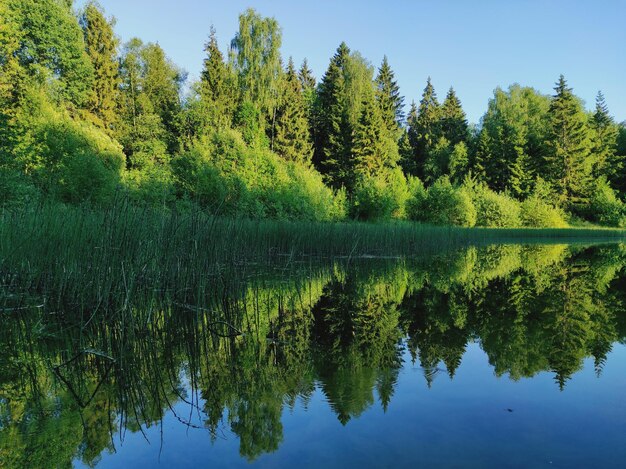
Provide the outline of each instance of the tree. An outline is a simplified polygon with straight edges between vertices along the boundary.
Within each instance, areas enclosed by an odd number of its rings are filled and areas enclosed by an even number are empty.
[[[120,123],[117,137],[122,144],[129,159],[129,163],[132,168],[140,168],[155,162],[164,162],[167,158],[167,153],[175,151],[178,144],[178,114],[180,110],[180,99],[179,94],[183,75],[167,59],[163,51],[158,45],[150,44],[145,45],[138,39],[133,39],[125,45],[120,68],[121,81],[120,94]]]
[[[420,172],[418,165],[416,149],[417,149],[419,137],[418,136],[418,111],[416,103],[412,101],[407,119],[407,125],[406,140],[401,146],[403,154],[403,166],[404,172],[408,175],[417,176]],[[409,145],[407,147],[407,141]]]
[[[440,124],[441,110],[434,88],[429,77],[420,102],[417,112],[417,117],[414,122],[416,163],[419,177],[424,177],[424,167],[429,153],[438,142],[441,135],[441,128]]]
[[[310,163],[312,152],[312,145],[310,139],[308,122],[306,116],[306,106],[302,92],[301,85],[292,60],[290,57],[284,80],[283,89],[282,106],[277,110],[276,127],[276,134],[273,146],[273,150],[288,161],[296,161],[302,163]]]
[[[512,194],[521,199],[527,196],[537,175],[545,172],[545,156],[548,150],[546,143],[549,124],[548,120],[549,98],[540,94],[531,88],[512,85],[506,91],[498,88],[494,92],[494,96],[489,102],[488,109],[482,119],[482,128],[480,133],[474,162],[480,164],[481,169],[473,171],[495,191],[510,190]]]
[[[384,124],[391,135],[397,135],[397,132],[402,123],[404,117],[403,106],[404,98],[400,94],[399,87],[397,83],[393,72],[390,67],[386,56],[384,56],[383,61],[379,69],[375,80],[376,88],[376,97]]]
[[[203,102],[207,106],[210,117],[209,119],[212,124],[218,127],[227,127],[231,125],[237,102],[235,79],[229,68],[225,62],[222,54],[218,46],[215,29],[211,26],[209,42],[205,46],[205,50],[206,56],[201,74],[201,80],[200,91]]]
[[[93,85],[88,95],[86,103],[86,108],[96,116],[96,123],[110,132],[116,119],[116,108],[118,100],[118,92],[120,81],[119,74],[118,41],[113,32],[114,20],[107,20],[102,9],[92,0],[85,8],[79,20],[83,29],[86,50],[94,71]]]
[[[565,78],[561,75],[555,89],[556,93],[553,97],[550,105],[549,152],[546,157],[547,179],[556,189],[559,202],[570,209],[588,202],[590,180],[591,180],[592,161],[590,157],[590,142],[587,121],[580,102],[573,94],[572,89],[568,87]]]
[[[441,108],[441,131],[443,135],[453,146],[462,142],[467,142],[469,132],[467,119],[460,102],[452,86],[448,92]]]
[[[358,124],[355,129],[354,133],[352,150],[354,161],[355,173],[371,176],[381,173],[386,166],[388,166],[385,142],[384,143],[385,124],[380,109],[371,95],[364,99]]]
[[[279,83],[282,70],[281,66],[280,49],[282,40],[280,28],[275,18],[264,18],[252,9],[248,9],[239,16],[239,29],[231,43],[234,54],[233,60],[239,79],[239,84],[242,100],[248,100],[260,109],[267,118],[273,119],[275,110],[278,104]]]
[[[345,83],[344,71],[351,51],[343,41],[332,58],[319,86],[316,113],[317,132],[315,145],[314,162],[324,176],[327,183],[336,189],[346,185],[347,181],[347,166],[351,149],[351,130],[346,110]]]
[[[303,90],[311,90],[315,88],[316,82],[315,78],[311,69],[309,68],[307,59],[305,58],[302,63],[301,67],[298,73],[298,78],[300,82],[301,86]]]
[[[591,126],[594,131],[592,152],[595,159],[594,174],[596,178],[604,175],[611,181],[617,182],[618,176],[621,172],[623,162],[616,158],[616,149],[618,129],[609,113],[607,104],[601,91],[599,91],[596,98],[596,103],[595,112],[591,121]]]
[[[304,59],[298,74],[298,78],[300,82],[306,113],[306,117],[309,127],[310,142],[316,142],[315,104],[316,98],[316,80],[311,69],[309,68],[307,59]]]
[[[44,80],[48,77],[51,81],[50,89],[55,89],[61,97],[76,106],[84,106],[92,86],[93,78],[93,68],[87,55],[82,31],[68,4],[57,0],[8,0],[9,13],[15,20],[19,33],[19,45],[13,54],[31,77],[40,77],[44,72]]]

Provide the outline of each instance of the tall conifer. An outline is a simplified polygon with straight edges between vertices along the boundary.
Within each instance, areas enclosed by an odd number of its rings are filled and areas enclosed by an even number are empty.
[[[555,88],[556,93],[552,99],[549,112],[550,118],[549,153],[546,158],[549,182],[554,185],[561,203],[570,208],[583,204],[588,201],[592,162],[590,156],[590,148],[589,131],[586,118],[579,100],[574,95],[562,74]]]
[[[110,131],[116,119],[116,110],[120,81],[119,72],[118,41],[113,32],[114,21],[106,19],[102,10],[95,2],[89,2],[85,8],[80,20],[84,34],[86,51],[94,70],[94,78],[92,87],[88,95],[86,103],[86,108],[97,117],[97,123]]]

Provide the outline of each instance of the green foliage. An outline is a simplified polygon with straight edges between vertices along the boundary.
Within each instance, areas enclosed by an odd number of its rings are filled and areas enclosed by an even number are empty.
[[[522,226],[534,228],[544,227],[545,228],[563,228],[568,226],[566,221],[564,212],[558,206],[554,205],[554,190],[549,184],[538,178],[533,192],[528,198],[521,203],[521,208],[520,215]]]
[[[426,192],[425,198],[423,198],[423,188],[413,181],[411,189],[417,192],[412,194],[412,198],[409,215],[412,219],[437,225],[452,225],[470,227],[476,225],[477,213],[469,192],[463,187],[458,188],[453,186],[448,178],[444,176],[431,185]]]
[[[412,110],[409,115],[409,130],[415,154],[416,175],[426,179],[426,171],[425,167],[430,153],[433,148],[440,141],[441,133],[440,118],[441,120],[441,108],[436,93],[429,77],[416,112]]]
[[[376,88],[376,97],[381,113],[382,119],[388,131],[392,135],[396,135],[402,123],[404,116],[403,108],[404,98],[400,94],[399,87],[395,79],[394,73],[389,65],[387,56],[384,56],[383,61],[379,69],[375,80]]]
[[[32,76],[41,76],[42,81],[49,79],[54,80],[54,88],[62,98],[78,106],[84,104],[89,95],[93,80],[93,69],[86,52],[81,29],[69,6],[60,0],[6,0],[8,4],[10,16],[16,23],[19,34],[19,45],[14,53],[22,67]]]
[[[46,193],[68,202],[77,203],[88,201],[98,204],[105,203],[114,196],[125,163],[125,159],[120,147],[103,132],[90,124],[72,119],[65,111],[54,109],[42,91],[31,90],[23,102],[17,119],[23,132],[20,137],[21,143],[14,149],[12,166],[32,178],[33,183]]]
[[[118,55],[118,41],[113,32],[114,20],[107,20],[101,7],[96,3],[92,1],[87,4],[80,18],[80,22],[83,29],[86,51],[94,71],[93,85],[89,91],[86,103],[86,108],[95,115],[97,124],[111,132],[117,118],[116,109],[119,99],[117,94],[120,86]]]
[[[607,104],[602,93],[598,92],[595,111],[590,123],[593,130],[593,145],[592,152],[595,160],[594,175],[596,178],[605,175],[610,181],[614,181],[618,180],[623,172],[623,161],[616,156],[616,151],[618,132],[618,128],[609,113]]]
[[[590,209],[590,215],[592,220],[607,226],[622,227],[626,226],[626,205],[617,196],[615,192],[610,186],[605,177],[596,180],[593,188]]]
[[[280,85],[281,65],[280,61],[281,33],[279,25],[274,18],[264,18],[254,10],[249,8],[239,16],[239,29],[232,41],[231,46],[235,53],[233,61],[238,78],[239,86],[242,99],[252,102],[262,113],[264,117],[271,117],[276,109],[278,92]]]
[[[20,172],[10,168],[0,166],[0,208],[21,207],[38,200],[41,195],[40,191],[35,187],[29,178]]]
[[[352,216],[357,219],[364,220],[388,220],[392,218],[403,218],[405,214],[405,208],[409,195],[406,181],[400,169],[396,168],[395,170],[388,170],[382,173],[376,174],[363,173],[358,179],[352,197]]]
[[[467,119],[465,113],[462,108],[461,103],[452,87],[451,87],[448,92],[444,101],[441,107],[441,121],[440,125],[442,134],[453,146],[468,140],[469,132]]]
[[[207,140],[200,142],[191,150],[173,159],[172,165],[180,197],[187,198],[216,213],[254,217],[259,217],[318,220],[331,220],[345,216],[344,196],[335,194],[323,184],[320,175],[306,165],[286,161],[266,149],[247,146],[238,131],[217,131]]]
[[[490,188],[498,191],[509,190],[515,197],[522,199],[529,195],[536,174],[543,171],[543,162],[548,150],[546,143],[549,124],[549,99],[532,88],[520,86],[516,84],[511,86],[505,91],[499,88],[494,91],[494,96],[489,102],[488,109],[482,120],[482,127],[477,145],[476,154],[472,170],[480,181],[486,182]]]
[[[309,164],[311,160],[313,148],[310,141],[309,126],[307,118],[307,107],[301,86],[293,62],[290,58],[283,82],[283,94],[281,104],[277,112],[275,128],[275,135],[272,145],[272,149],[286,160]]]
[[[203,133],[202,128],[211,125],[226,129],[232,122],[233,115],[237,106],[237,89],[236,76],[232,68],[225,63],[224,58],[218,46],[215,29],[211,27],[209,42],[205,46],[206,57],[201,75],[200,93],[207,115],[207,124],[196,131],[197,135]]]
[[[574,95],[562,75],[555,89],[556,93],[553,97],[550,106],[549,151],[546,157],[547,179],[556,188],[559,204],[571,209],[589,203],[591,175],[593,164],[590,152],[590,135],[587,117],[583,111],[581,103]]]
[[[491,190],[483,183],[465,185],[476,209],[476,226],[499,228],[513,228],[521,226],[520,214],[521,210],[520,203],[506,195],[497,193]]]

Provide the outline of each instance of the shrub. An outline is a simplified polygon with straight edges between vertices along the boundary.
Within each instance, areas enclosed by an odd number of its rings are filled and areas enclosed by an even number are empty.
[[[485,185],[481,184],[467,189],[476,208],[477,217],[476,222],[476,226],[511,228],[521,226],[520,212],[521,210],[519,202],[506,195],[494,192]]]
[[[334,220],[345,216],[345,201],[324,185],[320,174],[305,164],[285,161],[267,149],[247,146],[237,130],[226,130],[215,132],[194,145],[191,150],[176,157],[171,161],[179,197],[191,199],[215,212],[259,218],[263,217],[274,218],[320,220]]]
[[[352,216],[357,219],[366,220],[387,220],[393,218],[403,218],[405,214],[405,207],[409,194],[407,188],[406,180],[399,168],[395,168],[385,171],[383,174],[374,176],[370,175],[361,175],[357,180],[353,193]]]
[[[522,226],[538,228],[560,228],[567,227],[564,213],[558,208],[546,202],[536,195],[532,195],[521,203],[521,208],[520,215]]]
[[[626,226],[626,208],[624,203],[618,199],[614,190],[610,186],[605,178],[600,178],[595,183],[591,200],[590,213],[591,219],[605,225],[617,227],[622,227]]]
[[[40,197],[40,193],[28,178],[20,172],[4,167],[0,167],[0,208],[11,207],[18,207],[23,205],[30,201],[36,200]]]
[[[473,204],[469,193],[464,187],[458,188],[453,186],[450,182],[448,178],[444,176],[436,181],[426,192],[426,196],[422,203],[419,202],[420,193],[412,194],[411,206],[410,211],[413,219],[437,225],[453,225],[471,227],[476,224],[476,209]],[[417,187],[419,192],[419,185],[414,183]]]

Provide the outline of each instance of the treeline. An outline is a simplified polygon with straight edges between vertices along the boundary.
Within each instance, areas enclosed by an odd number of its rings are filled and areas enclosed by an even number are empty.
[[[456,92],[451,88],[441,104],[429,79],[419,104],[412,103],[408,115],[391,66],[385,58],[378,69],[342,42],[319,83],[305,61],[299,67],[280,58],[281,32],[277,21],[248,10],[239,17],[239,29],[224,55],[211,28],[200,80],[185,86],[187,75],[170,60],[159,45],[135,39],[121,45],[114,33],[114,23],[95,2],[76,13],[70,0],[5,0],[0,5],[0,203],[7,207],[44,199],[105,206],[121,196],[149,206],[183,209],[193,205],[221,215],[317,220],[406,218],[431,223],[470,226],[563,226],[578,218],[620,227],[626,225],[626,209],[621,199],[626,191],[626,126],[615,123],[600,92],[593,112],[587,112],[561,75],[552,97],[518,85],[496,90],[478,127],[469,125]]]

